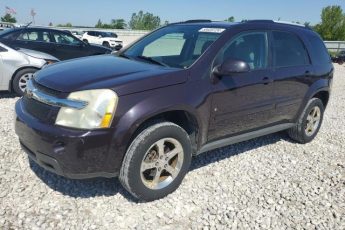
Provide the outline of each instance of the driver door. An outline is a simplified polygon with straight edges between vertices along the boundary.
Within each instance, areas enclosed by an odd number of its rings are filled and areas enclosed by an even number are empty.
[[[55,51],[53,55],[54,56],[61,60],[63,60],[81,57],[88,55],[83,48],[83,42],[73,36],[70,35],[66,33],[52,32],[51,32],[53,43],[54,41]]]
[[[270,53],[269,44],[269,32],[254,31],[240,34],[227,43],[216,57],[214,66],[218,65],[227,60],[234,59],[238,59],[246,62],[250,67],[251,71],[243,73],[234,73],[227,76],[216,77],[218,82],[214,84],[214,91],[212,105],[212,111],[208,136],[208,141],[211,141],[226,137],[251,131],[267,125],[271,123],[274,113],[273,80],[269,60]]]

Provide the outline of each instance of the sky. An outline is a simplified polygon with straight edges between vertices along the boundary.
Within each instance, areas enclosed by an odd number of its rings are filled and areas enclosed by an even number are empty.
[[[36,25],[47,25],[51,22],[55,25],[69,22],[74,25],[85,26],[94,26],[100,18],[104,23],[108,23],[112,19],[122,18],[129,22],[132,13],[140,11],[149,12],[160,17],[162,21],[177,22],[192,19],[200,19],[223,20],[231,16],[235,17],[236,21],[240,21],[243,19],[270,19],[286,21],[303,22],[311,22],[311,24],[315,24],[319,22],[322,8],[331,5],[340,5],[345,10],[345,0],[290,0],[286,1],[272,0],[171,0],[122,0],[118,1],[112,0],[57,0],[53,1],[47,0],[0,0],[0,14],[5,15],[5,6],[13,8],[17,11],[16,17],[19,23],[26,23],[32,20],[30,14],[31,9],[35,9],[36,13]]]

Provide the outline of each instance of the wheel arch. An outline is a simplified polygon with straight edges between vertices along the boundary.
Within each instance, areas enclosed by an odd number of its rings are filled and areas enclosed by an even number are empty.
[[[26,69],[36,69],[37,71],[41,69],[40,68],[33,66],[24,66],[22,67],[21,67],[18,69],[13,73],[9,83],[9,89],[7,89],[11,92],[13,92],[14,91],[13,86],[13,81],[15,77],[18,72],[23,70]]]
[[[192,143],[192,148],[193,152],[196,152],[198,144],[198,140],[200,128],[198,120],[196,116],[191,112],[184,109],[176,109],[172,110],[168,110],[159,112],[152,114],[141,120],[136,123],[134,131],[130,132],[132,133],[128,144],[127,145],[127,149],[130,144],[135,138],[141,132],[148,127],[154,124],[161,122],[171,122],[179,126],[185,130],[188,134]]]

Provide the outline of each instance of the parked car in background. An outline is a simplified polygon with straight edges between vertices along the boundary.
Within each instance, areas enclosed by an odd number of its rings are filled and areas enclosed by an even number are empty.
[[[149,201],[164,197],[178,188],[189,169],[193,156],[234,143],[280,131],[286,130],[291,138],[300,143],[308,143],[315,138],[321,126],[331,90],[334,69],[325,45],[317,33],[304,26],[285,24],[267,20],[249,21],[239,23],[213,22],[203,20],[172,24],[161,28],[142,38],[116,55],[106,55],[75,60],[55,64],[39,72],[29,83],[27,94],[16,103],[16,132],[23,148],[31,159],[47,170],[70,178],[111,177],[118,176],[123,186],[137,199]]]
[[[106,54],[110,54],[112,50],[103,46],[93,45],[84,42],[74,36],[69,32],[47,28],[25,27],[17,28],[10,29],[0,32],[0,42],[1,42],[13,48],[25,48],[43,52],[51,55],[61,60],[65,60],[75,58],[97,55]]]
[[[86,31],[82,37],[82,40],[87,43],[102,45],[103,46],[114,49],[115,50],[120,50],[123,46],[123,41],[117,38],[119,37],[114,33],[110,32],[92,31]]]
[[[341,65],[345,62],[345,50],[343,50],[339,52],[336,56],[332,57],[332,62],[337,63]]]
[[[72,35],[73,35],[79,39],[82,40],[83,34],[86,32],[80,31],[70,31]]]
[[[39,70],[43,67],[47,65],[55,63],[59,61],[58,59],[48,54],[32,50],[24,49],[15,50],[5,45],[0,43],[0,90],[15,91],[19,95],[23,95],[27,85],[28,81],[32,78],[33,74]]]

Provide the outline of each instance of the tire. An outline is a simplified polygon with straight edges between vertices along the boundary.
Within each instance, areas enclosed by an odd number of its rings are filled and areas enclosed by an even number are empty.
[[[110,48],[110,46],[109,42],[103,42],[102,46],[103,45],[105,47]]]
[[[322,124],[324,113],[324,106],[321,100],[317,98],[312,98],[308,103],[306,107],[300,117],[295,127],[292,128],[288,130],[288,134],[290,138],[302,144],[308,143],[312,141],[316,136],[317,135]],[[317,119],[316,120],[316,116],[313,116],[314,112],[319,114]],[[309,118],[314,117],[313,120]],[[307,125],[310,124],[310,126]]]
[[[20,95],[18,96],[23,96],[28,82],[33,76],[34,73],[38,71],[38,69],[32,68],[26,68],[19,71],[14,75],[12,83],[12,87],[16,94]]]
[[[143,201],[151,201],[160,199],[175,191],[178,188],[189,169],[192,156],[191,143],[188,134],[179,126],[173,123],[167,122],[162,122],[153,125],[143,130],[133,141],[128,149],[122,164],[122,167],[120,171],[119,180],[126,190],[136,198]],[[163,154],[159,149],[166,150]],[[159,145],[164,147],[158,148]],[[167,173],[169,171],[174,173]]]

